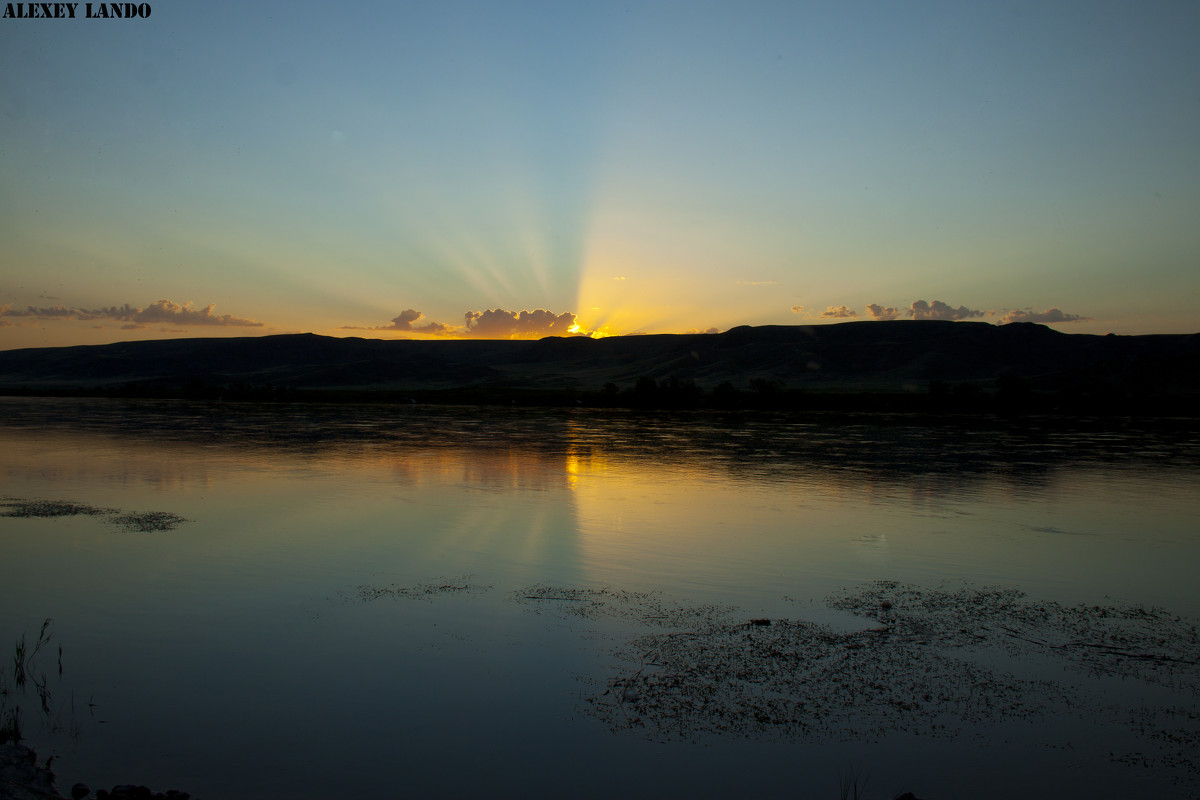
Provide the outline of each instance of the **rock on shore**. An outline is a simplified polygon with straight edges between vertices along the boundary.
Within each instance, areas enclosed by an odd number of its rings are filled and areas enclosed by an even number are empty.
[[[28,747],[15,744],[0,745],[0,800],[68,800],[56,789],[54,773],[49,769],[49,761],[39,766],[36,753]],[[115,786],[110,790],[96,790],[95,800],[192,800],[188,793],[170,789],[165,793],[155,793],[145,786],[127,784]],[[91,790],[85,785],[76,783],[71,792],[72,800],[83,800],[91,795]]]

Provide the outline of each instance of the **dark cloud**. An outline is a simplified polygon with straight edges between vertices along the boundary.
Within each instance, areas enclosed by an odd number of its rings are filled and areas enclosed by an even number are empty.
[[[1038,312],[1031,309],[1009,310],[999,321],[1000,325],[1015,322],[1056,323],[1062,323],[1091,320],[1089,317],[1073,314],[1068,314],[1057,308],[1051,308]]]
[[[422,313],[414,309],[405,309],[397,316],[392,319],[391,324],[382,328],[383,329],[406,331],[412,330],[412,323],[417,321],[424,317]]]
[[[216,304],[210,304],[202,309],[195,308],[192,303],[176,304],[168,300],[160,300],[142,309],[134,309],[127,304],[121,309],[104,309],[105,314],[115,319],[140,323],[162,323],[196,325],[261,327],[263,323],[227,315],[218,316],[212,313]]]
[[[983,311],[969,309],[964,306],[960,306],[956,309],[941,301],[935,300],[931,304],[921,299],[913,302],[907,313],[917,320],[927,319],[936,320],[961,320],[985,316]]]
[[[866,305],[866,309],[874,320],[892,320],[897,319],[905,313],[894,307],[883,307],[874,303]]]
[[[38,308],[31,306],[21,309],[13,309],[9,306],[0,307],[0,317],[27,317],[42,320],[110,320],[128,323],[125,327],[164,323],[198,326],[262,327],[263,323],[230,315],[214,315],[215,303],[198,309],[191,303],[179,304],[163,299],[140,309],[127,304],[96,309],[86,309],[62,306]]]
[[[548,336],[566,336],[583,334],[576,325],[576,315],[570,312],[558,314],[541,309],[516,312],[497,308],[480,312],[470,311],[465,313],[465,330],[457,335],[472,338],[501,339],[524,338],[540,338]]]
[[[844,305],[840,306],[829,306],[826,311],[822,312],[821,318],[850,318],[857,317],[857,312]]]
[[[71,309],[61,306],[38,308],[29,306],[24,309],[12,309],[10,304],[0,307],[0,317],[30,317],[38,319],[69,319],[73,318],[86,319],[93,317],[82,316],[87,313],[77,309]]]
[[[431,321],[419,326],[413,324],[425,318],[422,312],[410,308],[404,310],[385,325],[363,327],[359,326],[342,326],[341,329],[346,330],[388,331],[410,332],[439,335],[445,335],[452,331],[451,327],[441,323]]]
[[[451,326],[436,322],[419,323],[426,319],[421,312],[411,308],[404,310],[387,324],[374,326],[342,326],[342,330],[383,331],[407,332],[461,338],[502,339],[522,338],[526,339],[556,336],[589,335],[576,325],[576,315],[569,312],[558,314],[541,309],[516,312],[497,308],[483,311],[468,311],[464,313],[465,327]]]
[[[900,309],[893,307],[885,307],[872,303],[865,306],[873,320],[894,320],[906,315],[915,319],[954,320],[961,320],[984,317],[985,312],[961,306],[954,308],[946,303],[937,300],[930,302],[917,300],[907,309]],[[1066,313],[1057,308],[1051,308],[1044,311],[1034,311],[1028,308],[1021,310],[1010,310],[997,321],[1001,324],[1016,322],[1060,323],[1089,320],[1089,317]],[[985,315],[994,316],[998,312],[990,311]]]
[[[790,309],[792,313],[801,314],[804,310],[804,306],[800,305],[793,305]]]

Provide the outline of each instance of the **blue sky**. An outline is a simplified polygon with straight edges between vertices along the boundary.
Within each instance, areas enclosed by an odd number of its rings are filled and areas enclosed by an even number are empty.
[[[158,0],[147,20],[0,20],[0,348],[204,335],[251,335],[296,331],[365,336],[500,336],[577,331],[627,333],[934,316],[991,321],[1042,319],[1067,332],[1200,332],[1200,6],[1190,2],[536,3],[330,3]]]

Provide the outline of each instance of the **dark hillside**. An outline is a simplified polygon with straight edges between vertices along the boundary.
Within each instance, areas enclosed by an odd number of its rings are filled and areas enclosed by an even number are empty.
[[[1002,382],[1033,392],[1117,396],[1200,397],[1200,335],[1106,336],[1064,334],[1040,325],[1023,323],[1000,326],[977,322],[898,321],[806,326],[737,327],[721,334],[654,335],[605,338],[549,338],[536,341],[458,340],[379,340],[325,337],[309,334],[237,338],[179,339],[87,346],[0,351],[0,392],[107,393],[135,390],[166,395],[211,387],[270,387],[276,390],[411,393],[468,391],[595,392],[610,384],[628,390],[641,379],[692,387],[698,392],[769,387],[813,393],[908,393],[969,388],[989,392]]]

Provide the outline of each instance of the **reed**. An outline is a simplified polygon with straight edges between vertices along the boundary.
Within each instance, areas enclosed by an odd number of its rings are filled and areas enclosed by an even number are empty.
[[[13,658],[13,678],[17,687],[23,687],[28,679],[33,675],[33,668],[35,659],[40,650],[51,641],[52,635],[50,628],[53,622],[53,618],[47,618],[43,623],[36,640],[31,649],[27,646],[25,634],[22,633],[21,638],[15,642]],[[61,647],[60,649],[60,675],[61,673]]]
[[[36,661],[40,652],[49,645],[53,637],[52,629],[53,619],[48,617],[43,623],[35,640],[30,642],[24,633],[14,642],[12,654],[12,689],[4,672],[0,672],[0,744],[11,742],[19,744],[23,737],[21,698],[27,696],[26,684],[31,684],[37,697],[42,716],[49,722],[54,713],[53,697],[46,674],[38,671]],[[61,645],[58,649],[58,673],[62,676],[62,650]]]
[[[856,770],[851,768],[846,775],[841,776],[839,779],[840,800],[866,800],[865,794],[868,781],[866,776],[860,776]]]

